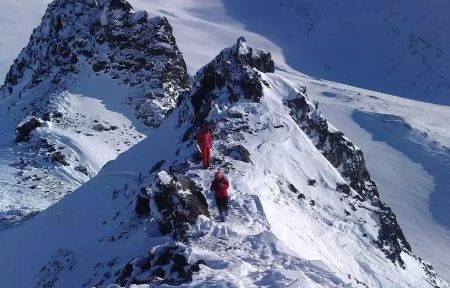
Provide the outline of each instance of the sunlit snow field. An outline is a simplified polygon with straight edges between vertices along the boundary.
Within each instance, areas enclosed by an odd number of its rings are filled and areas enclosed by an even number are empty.
[[[378,59],[363,62],[351,59],[352,51],[344,50],[353,46],[343,43],[341,49],[333,50],[332,58],[324,58],[334,63],[320,63],[320,69],[311,70],[316,63],[309,58],[300,63],[295,57],[303,57],[296,45],[308,39],[292,33],[292,42],[286,34],[274,38],[273,23],[289,24],[291,14],[284,15],[283,21],[268,21],[258,15],[265,9],[237,9],[238,1],[198,0],[155,1],[133,0],[131,3],[154,14],[162,14],[167,17],[174,28],[174,33],[191,74],[205,64],[223,48],[233,43],[242,34],[253,45],[272,52],[280,73],[307,86],[309,98],[319,102],[319,108],[329,120],[364,151],[369,171],[379,187],[382,199],[388,203],[397,214],[400,223],[415,252],[434,265],[443,277],[450,279],[450,238],[449,223],[450,219],[449,186],[450,108],[446,106],[429,104],[418,101],[408,100],[305,76],[290,70],[289,66],[318,77],[344,82],[384,91],[393,91],[404,98],[425,99],[428,95],[435,102],[450,103],[448,99],[436,99],[425,87],[427,79],[436,85],[438,72],[420,83],[420,89],[407,87],[408,81],[402,81],[402,70],[398,67],[409,58],[401,58],[405,42],[395,46],[390,43],[374,52],[379,57],[389,56],[384,67],[372,67]],[[33,27],[37,26],[48,1],[18,1],[1,1],[0,9],[9,13],[0,13],[0,43],[5,49],[0,56],[0,78],[6,73],[7,67],[26,43]],[[0,148],[0,171],[1,186],[7,187],[10,175],[8,171],[8,149]],[[422,67],[415,62],[406,68],[409,79],[414,79],[427,72],[426,67],[416,73],[415,68]],[[433,49],[425,50],[419,41],[417,51],[431,57],[433,65],[440,62]],[[313,37],[319,42],[311,44],[312,49],[303,51],[313,54],[315,45],[324,45],[319,33]],[[348,64],[360,75],[340,75]],[[438,16],[436,27],[445,27],[446,19]],[[391,78],[383,74],[391,66],[396,77]],[[431,25],[430,33],[441,39],[438,29]],[[372,71],[381,78],[362,77]],[[358,49],[364,49],[364,40],[357,44]],[[273,11],[278,13],[286,8],[274,7]],[[14,11],[20,11],[20,17],[11,17]],[[443,96],[445,85],[436,90]],[[342,52],[346,55],[346,59],[337,59]],[[353,28],[352,23],[347,23],[350,32]],[[448,56],[449,51],[444,51],[441,57]],[[249,5],[258,5],[253,1],[248,1]],[[447,15],[444,8],[439,15]],[[327,70],[327,64],[334,66]],[[1,199],[8,199],[4,193]],[[358,53],[359,58],[366,55]],[[311,56],[320,58],[320,54]],[[395,62],[397,56],[401,61]],[[414,54],[411,59],[417,60]],[[259,16],[264,22],[258,21]],[[375,68],[368,72],[369,67]]]

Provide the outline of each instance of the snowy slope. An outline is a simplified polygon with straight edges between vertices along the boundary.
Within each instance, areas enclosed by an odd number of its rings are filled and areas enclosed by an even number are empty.
[[[307,93],[310,98],[320,102],[319,108],[332,123],[352,139],[366,154],[367,165],[372,176],[377,184],[382,197],[396,212],[403,229],[413,248],[420,256],[431,261],[440,273],[450,280],[450,263],[448,258],[450,243],[450,233],[445,222],[436,222],[433,214],[449,211],[447,194],[448,188],[447,176],[435,175],[437,171],[448,171],[448,162],[450,142],[449,126],[450,110],[449,106],[432,105],[419,101],[409,101],[390,95],[315,78],[293,71],[288,65],[292,65],[302,72],[307,72],[306,68],[297,65],[292,56],[303,57],[315,68],[311,56],[319,63],[328,57],[312,54],[318,49],[299,52],[299,48],[310,49],[316,41],[326,41],[328,33],[307,37],[308,41],[303,41],[304,37],[285,39],[283,33],[269,33],[275,30],[302,34],[304,30],[288,31],[289,24],[274,29],[273,25],[281,25],[286,21],[293,21],[286,7],[272,7],[272,1],[255,4],[251,1],[242,2],[208,0],[202,1],[143,1],[135,0],[136,5],[149,11],[166,15],[174,27],[174,34],[179,40],[180,48],[184,55],[190,73],[206,63],[210,57],[234,38],[244,35],[250,42],[271,52],[281,75],[302,83],[307,87]],[[393,146],[373,139],[369,132],[362,129],[353,116],[357,111],[370,112],[399,116],[401,120],[389,123],[403,122],[412,127],[401,139],[409,138],[413,140]],[[392,61],[406,61],[404,57],[412,57],[409,63],[418,69],[418,54],[400,53],[390,50],[393,46],[385,46],[382,53],[376,52],[364,61],[351,61],[352,65],[366,64],[371,61],[388,65],[378,57],[395,54]],[[340,57],[341,53],[354,53],[355,49],[378,38],[374,37],[365,41],[351,41],[334,44],[345,45],[352,43],[346,48],[326,53],[335,57],[329,61],[341,61],[352,57]],[[415,2],[408,8],[397,13],[421,13],[429,9],[434,10],[427,15],[436,15],[434,7],[447,4],[442,2],[427,3],[427,7],[417,8],[421,3]],[[397,76],[387,79],[387,75],[377,75],[382,78],[368,77],[363,81],[378,81],[372,85],[383,91]],[[267,21],[261,23],[256,19],[257,29],[249,22],[252,18],[267,19],[258,12],[270,13],[271,17],[277,13],[283,13],[279,21]],[[447,166],[432,159],[423,164],[420,159],[414,159],[416,155],[431,155],[431,158],[443,158]],[[422,26],[420,21],[410,27],[421,26],[420,33],[439,25],[440,21],[447,21],[438,17],[437,22]],[[441,196],[437,200],[442,206],[435,212],[436,206],[430,204],[432,194]],[[389,127],[383,132],[392,133],[390,139],[397,139],[397,135],[404,135],[404,131],[397,133]],[[347,60],[344,66],[326,74],[336,73],[336,76],[350,65]],[[427,37],[444,40],[439,32],[433,34],[428,33]],[[407,151],[402,150],[411,143],[424,143]],[[415,71],[412,67],[400,69],[411,76]],[[321,49],[334,49],[336,45],[321,45]],[[322,29],[329,28],[331,21],[322,24]],[[252,5],[250,9],[239,9],[243,5]],[[365,66],[354,71],[365,71],[369,68]],[[340,16],[333,11],[329,11],[334,18]],[[384,7],[374,18],[385,13]],[[335,33],[346,33],[350,30],[343,29]],[[370,22],[359,22],[358,24],[369,26]],[[419,88],[403,87],[418,92]],[[440,65],[446,62],[429,60]],[[367,74],[358,72],[356,76],[362,77]],[[438,192],[435,188],[438,183],[442,183]],[[354,3],[338,2],[341,6]],[[428,77],[434,77],[438,74],[427,73]],[[398,93],[402,97],[410,98],[409,95]],[[370,5],[379,5],[381,1],[376,1]],[[434,167],[425,169],[429,162]],[[427,55],[434,59],[430,49]],[[374,10],[366,9],[361,15]],[[349,18],[359,17],[357,12]],[[402,24],[402,29],[411,29]],[[391,17],[390,23],[398,18]],[[324,17],[321,22],[329,21]],[[370,73],[379,73],[371,69]],[[248,16],[246,11],[253,11]],[[238,14],[226,11],[240,12]],[[384,157],[379,157],[381,151]],[[279,37],[275,39],[271,35]]]
[[[223,1],[227,14],[243,23],[248,30],[253,31],[266,37],[282,48],[287,63],[292,67],[309,75],[355,86],[427,102],[450,105],[450,78],[449,72],[450,57],[448,33],[450,28],[449,18],[450,6],[447,1],[368,1],[334,1],[294,0],[246,1],[237,1]],[[272,19],[278,19],[267,25],[266,19],[269,14]]]
[[[283,21],[267,21],[264,27],[259,26],[259,22],[249,23],[250,15],[241,16],[246,10],[242,8],[239,15],[230,5],[236,5],[232,1],[228,4],[213,0],[195,1],[147,1],[135,0],[130,2],[139,8],[144,8],[151,14],[162,14],[168,17],[174,29],[174,34],[187,62],[188,71],[192,74],[201,66],[208,62],[220,49],[233,41],[236,37],[243,35],[255,45],[270,50],[278,66],[289,73],[282,72],[283,76],[302,82],[307,88],[307,96],[320,102],[319,108],[327,117],[365,152],[368,168],[379,189],[381,196],[394,210],[410,244],[416,253],[431,262],[440,273],[450,279],[450,269],[447,255],[450,244],[448,228],[434,221],[432,207],[429,203],[429,195],[435,194],[435,170],[429,169],[425,170],[421,159],[411,160],[416,155],[440,155],[443,146],[449,146],[448,119],[450,113],[447,107],[429,105],[416,101],[404,101],[392,96],[304,76],[290,70],[286,66],[284,58],[288,59],[288,63],[302,71],[312,73],[305,68],[297,66],[290,50],[301,57],[305,53],[319,62],[325,59],[338,63],[341,56],[330,59],[309,53],[315,41],[322,41],[319,36],[325,36],[330,34],[317,33],[314,37],[307,36],[309,41],[294,38],[290,42],[287,36],[280,33],[280,38],[272,38],[271,25],[293,20],[287,15],[297,17],[281,6],[271,6],[270,14],[283,13]],[[406,142],[392,143],[391,139],[397,139],[397,134],[391,135],[389,142],[379,136],[374,140],[370,132],[363,129],[352,115],[359,110],[400,116],[403,120],[394,118],[383,122],[387,128],[384,132],[406,134],[396,123],[405,122],[413,128],[411,138],[409,132],[399,139],[409,138],[426,144],[417,147],[411,152],[403,151]],[[4,11],[19,11],[24,17],[15,17],[0,27],[0,33],[6,35],[15,29],[31,29],[39,24],[40,19],[35,7],[26,13],[28,5],[37,5],[43,14],[44,5],[22,1],[5,1],[0,3]],[[385,46],[382,54],[377,51],[376,55],[395,55],[391,63],[381,62],[384,66],[392,64],[402,66],[396,62],[408,58],[411,67],[399,69],[413,77],[419,63],[420,55],[411,53],[410,49],[406,48],[407,53],[394,53],[396,46]],[[357,79],[374,85],[379,89],[384,91],[386,82],[390,86],[400,73],[395,71],[392,79],[387,79],[384,70],[369,65],[362,68],[365,72],[371,66],[370,73],[374,73],[384,80],[375,82],[377,77],[360,79],[364,73],[357,73]],[[434,9],[445,2],[427,2],[427,7],[418,10],[415,1],[408,9],[402,9],[398,14],[430,11],[428,15],[436,15],[437,10],[446,16],[444,9]],[[29,36],[14,33],[14,37],[20,38],[21,44],[14,46],[17,41],[7,41],[8,52],[16,49],[9,55],[2,53],[1,57],[10,63]],[[331,50],[331,55],[346,53],[353,54],[362,45],[378,39],[374,37],[365,41],[350,41],[348,48]],[[338,64],[334,63],[334,68],[329,71],[320,70],[331,78],[346,75]],[[419,21],[410,27],[425,27],[425,31],[419,35],[431,30],[442,20],[437,16],[436,22],[421,26],[424,21]],[[252,7],[253,14],[258,18],[260,10],[273,3],[269,1]],[[401,29],[406,29],[395,43],[403,46],[408,43],[402,35],[408,35],[406,25],[399,24]],[[329,17],[319,19],[319,30],[329,29]],[[435,64],[441,67],[439,62],[432,60],[434,73],[427,73],[431,80],[436,79],[440,68],[434,69]],[[366,57],[367,61],[352,61],[352,65],[376,63],[371,57]],[[364,13],[346,13],[350,22]],[[428,33],[427,38],[440,39],[440,33]],[[394,24],[402,17],[392,17],[385,23]],[[433,60],[432,49],[424,49],[426,56]],[[416,91],[427,88],[423,85],[417,88],[399,87]],[[338,33],[351,33],[356,32],[348,29],[339,29]],[[368,131],[379,124],[367,126],[365,120],[362,124]],[[321,45],[322,49],[332,49],[336,46]],[[422,133],[427,133],[427,138],[415,137]],[[310,69],[320,67],[311,61]],[[403,21],[411,24],[415,16]],[[297,53],[299,47],[305,48],[302,53]],[[448,25],[442,25],[440,31],[444,31]],[[367,25],[371,23],[358,22],[358,25]],[[336,17],[332,10],[328,16]],[[5,148],[7,155],[11,152],[9,148]],[[444,171],[445,166],[435,166]],[[375,17],[383,14],[383,8]],[[293,31],[302,34],[304,30]],[[251,1],[237,5],[247,5]],[[406,83],[403,78],[398,83]],[[347,43],[334,43],[342,46]],[[350,63],[345,62],[346,70]],[[306,17],[300,21],[309,21]],[[282,26],[284,32],[288,26]],[[348,83],[352,79],[343,79]],[[379,157],[381,150],[384,157]],[[436,163],[432,160],[426,163]]]
[[[439,272],[449,280],[450,274],[450,264],[446,256],[450,251],[449,211],[448,184],[448,175],[450,159],[448,125],[450,118],[450,111],[446,107],[418,102],[325,81],[318,81],[289,73],[284,76],[304,82],[307,87],[309,97],[319,102],[319,108],[327,117],[332,122],[360,147],[365,151],[368,168],[379,189],[381,196],[397,213],[399,222],[416,253],[432,262]]]
[[[183,286],[201,287],[219,285],[251,287],[258,286],[323,287],[448,287],[435,276],[432,270],[403,247],[398,255],[403,261],[388,258],[384,247],[374,244],[380,240],[380,231],[396,227],[385,223],[389,228],[380,226],[375,195],[370,201],[360,198],[360,193],[353,189],[337,191],[337,185],[346,181],[314,145],[297,123],[287,102],[302,95],[302,86],[270,73],[274,67],[269,54],[250,47],[240,38],[237,45],[222,51],[216,59],[197,73],[191,95],[186,95],[178,108],[154,134],[130,149],[104,168],[94,179],[50,208],[20,226],[0,233],[0,251],[7,263],[0,272],[0,279],[6,286],[89,287],[118,283],[124,286],[134,283],[162,284],[166,286],[192,280]],[[231,212],[227,223],[216,222],[212,196],[207,190],[217,168],[223,169],[231,180]],[[202,170],[192,138],[197,128],[195,124],[206,117],[213,123],[215,136],[212,169]],[[389,235],[391,241],[397,241],[398,233]],[[307,183],[312,179],[317,180],[313,186]],[[178,244],[172,240],[184,241]]]
[[[159,126],[167,113],[174,108],[179,94],[188,88],[188,78],[183,58],[177,47],[167,20],[161,17],[149,18],[146,12],[134,12],[127,2],[103,1],[99,4],[81,1],[54,1],[48,8],[40,24],[34,31],[28,44],[13,63],[0,90],[1,99],[0,108],[4,116],[0,130],[1,137],[0,146],[3,152],[0,194],[0,222],[15,222],[44,209],[72,191],[91,178],[109,161],[141,140]]]

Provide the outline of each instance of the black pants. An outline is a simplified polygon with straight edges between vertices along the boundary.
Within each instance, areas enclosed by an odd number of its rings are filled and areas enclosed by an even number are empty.
[[[219,211],[220,215],[223,211],[224,212],[227,214],[228,214],[228,201],[229,197],[228,196],[224,197],[218,197],[216,196],[215,198],[217,207]]]

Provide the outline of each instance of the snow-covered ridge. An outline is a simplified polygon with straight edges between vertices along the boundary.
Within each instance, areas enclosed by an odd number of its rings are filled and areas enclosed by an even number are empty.
[[[88,1],[56,1],[50,4],[39,26],[34,30],[29,42],[12,65],[0,90],[1,101],[0,108],[4,117],[0,130],[2,137],[0,148],[3,154],[1,173],[4,184],[0,189],[0,222],[13,222],[43,210],[93,177],[106,163],[150,134],[176,105],[178,96],[190,88],[184,60],[177,46],[167,19],[161,17],[149,18],[146,12],[134,12],[130,4],[122,0]]]
[[[286,102],[302,93],[302,88],[279,76],[264,72],[235,56],[249,56],[258,58],[251,63],[271,63],[269,55],[263,61],[257,57],[269,54],[240,53],[245,39],[239,39],[237,45],[225,50],[196,75],[193,92],[183,97],[179,106],[155,133],[120,156],[91,181],[52,207],[20,226],[0,234],[0,252],[9,264],[0,271],[0,279],[5,285],[62,287],[73,286],[81,287],[140,284],[144,287],[158,285],[177,285],[199,287],[218,285],[253,287],[272,285],[284,287],[448,287],[428,268],[407,251],[400,252],[403,265],[393,263],[376,244],[382,226],[378,220],[377,208],[369,198],[358,199],[359,191],[343,184],[347,182],[316,147],[291,115],[292,111]],[[216,223],[213,195],[207,192],[214,173],[219,167],[227,174],[231,183],[230,217],[227,223]],[[193,138],[202,118],[212,122],[215,137],[212,170],[202,170]]]

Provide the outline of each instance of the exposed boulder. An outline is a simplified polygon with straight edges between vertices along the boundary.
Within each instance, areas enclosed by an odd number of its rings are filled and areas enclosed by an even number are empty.
[[[77,165],[74,169],[74,170],[84,174],[84,175],[89,176],[89,174],[88,170],[86,166],[79,164],[81,165]]]
[[[232,158],[236,160],[242,161],[248,163],[250,163],[251,162],[250,153],[244,146],[240,145],[237,145],[232,147],[227,150],[227,155]]]
[[[175,285],[180,285],[187,282],[192,281],[192,275],[200,270],[200,265],[206,264],[202,259],[190,264],[188,255],[191,250],[185,245],[178,243],[169,243],[164,245],[153,248],[147,255],[133,259],[122,269],[117,280],[117,284],[128,287],[133,284],[151,284],[158,285],[162,284]]]
[[[38,118],[34,117],[27,117],[21,122],[17,125],[16,129],[16,133],[17,133],[15,142],[17,143],[30,141],[31,137],[31,132],[35,130],[37,128],[42,126],[42,123]]]
[[[67,161],[65,156],[59,151],[55,152],[51,155],[51,160],[54,162],[56,162],[61,164],[65,166],[69,166],[70,165]]]
[[[135,208],[135,212],[138,216],[139,217],[145,217],[149,216],[151,211],[150,206],[150,200],[147,196],[148,194],[145,188],[142,188],[140,193],[137,198]]]
[[[196,222],[199,215],[203,215],[210,217],[208,206],[206,199],[202,192],[202,190],[194,181],[183,175],[172,172],[161,171],[156,175],[153,187],[149,189],[145,197],[148,197],[152,203],[151,206],[156,207],[158,211],[152,211],[152,215],[157,219],[160,231],[164,234],[170,234],[176,238],[182,240],[187,238],[190,226]]]

